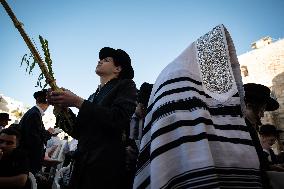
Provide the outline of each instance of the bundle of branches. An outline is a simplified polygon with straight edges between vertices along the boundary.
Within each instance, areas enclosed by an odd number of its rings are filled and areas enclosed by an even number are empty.
[[[39,38],[43,52],[44,52],[45,62],[44,61],[45,65],[46,63],[47,69],[41,70],[44,72],[41,72],[38,78],[37,84],[36,87],[45,88],[48,84],[49,83],[45,82],[44,77],[45,75],[49,75],[49,78],[51,78],[53,82],[54,80],[55,82],[54,73],[52,69],[52,61],[50,56],[50,52],[48,46],[48,41],[41,36],[39,36]],[[38,60],[35,57],[31,52],[30,55],[26,54],[23,57],[21,62],[21,66],[22,66],[24,61],[26,64],[26,72],[28,72],[28,74],[31,74],[36,64],[39,64]],[[47,70],[47,73],[43,73],[46,72]]]
[[[42,87],[42,80],[45,78],[46,79],[43,88],[49,85],[53,91],[59,91],[63,90],[56,85],[53,69],[52,71],[52,62],[48,46],[48,41],[39,36],[40,41],[45,58],[45,63],[42,59],[39,53],[24,30],[21,23],[18,20],[12,10],[8,4],[5,0],[0,0],[1,3],[21,35],[31,52],[30,56],[25,55],[23,58],[21,64],[26,61],[27,65],[26,71],[30,74],[37,63],[39,65],[41,72],[36,85]],[[57,126],[61,128],[68,133],[72,133],[74,128],[74,114],[66,109],[61,108],[56,106],[54,109],[54,113],[56,117],[57,121]]]

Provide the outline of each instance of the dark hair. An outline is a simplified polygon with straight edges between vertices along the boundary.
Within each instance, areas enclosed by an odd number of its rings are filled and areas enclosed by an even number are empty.
[[[133,79],[134,75],[134,71],[131,65],[131,59],[130,57],[124,50],[120,49],[114,49],[109,47],[105,47],[100,50],[99,55],[100,60],[107,57],[112,57],[114,61],[114,65],[117,66],[121,66],[122,69],[118,76],[119,78],[124,79]]]
[[[261,135],[270,136],[272,135],[278,137],[281,131],[276,129],[277,128],[273,125],[269,124],[264,124],[266,125],[262,125],[259,130],[259,134]]]
[[[36,103],[41,103],[46,104],[47,102],[46,95],[47,97],[47,89],[43,89],[43,90],[35,92],[34,95],[33,95],[36,100]]]
[[[14,128],[9,127],[5,129],[3,129],[0,133],[0,134],[4,133],[8,135],[15,135],[17,140],[19,141],[21,138],[21,134],[18,130]]]

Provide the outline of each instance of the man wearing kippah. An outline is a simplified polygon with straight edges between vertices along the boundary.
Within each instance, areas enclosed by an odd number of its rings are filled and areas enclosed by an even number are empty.
[[[125,150],[125,139],[131,116],[135,110],[136,88],[133,81],[134,73],[129,55],[124,51],[120,49],[115,49],[108,47],[103,47],[99,53],[99,60],[96,66],[96,73],[100,78],[100,84],[95,93],[90,96],[87,100],[82,98],[67,90],[61,92],[55,91],[50,91],[48,99],[50,103],[64,108],[71,107],[75,107],[79,109],[77,117],[73,116],[75,124],[72,131],[64,129],[69,135],[78,140],[77,151],[76,151],[74,167],[70,182],[71,188],[86,189],[104,188],[111,189],[116,189],[125,188],[126,177]],[[57,123],[60,125],[65,122],[59,117],[57,117]]]
[[[49,106],[46,99],[47,91],[45,88],[44,90],[38,91],[34,93],[34,97],[36,101],[36,105],[27,111],[22,118],[19,124],[22,137],[19,147],[27,152],[28,157],[30,165],[30,170],[35,176],[41,169],[45,151],[44,146],[49,138],[50,138],[53,131],[51,128],[47,131],[44,126],[42,119],[43,114]]]

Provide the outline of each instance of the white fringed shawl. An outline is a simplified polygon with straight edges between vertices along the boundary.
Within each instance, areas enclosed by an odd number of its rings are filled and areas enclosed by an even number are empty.
[[[153,189],[164,188],[261,188],[258,158],[242,114],[242,108],[243,91],[239,65],[231,37],[223,25],[219,25],[193,43],[178,57],[163,70],[155,82],[149,101],[148,110],[143,130],[143,137],[141,143],[136,175],[133,188],[149,188]]]

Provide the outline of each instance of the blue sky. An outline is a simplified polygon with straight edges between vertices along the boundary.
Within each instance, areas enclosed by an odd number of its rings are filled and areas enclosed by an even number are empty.
[[[41,35],[48,40],[56,79],[58,85],[69,89],[85,99],[96,90],[99,80],[94,71],[98,60],[98,51],[105,46],[124,49],[132,57],[132,64],[135,71],[135,80],[138,88],[144,81],[154,83],[156,78],[163,68],[175,58],[191,43],[217,25],[224,24],[230,32],[235,44],[238,56],[250,50],[250,44],[260,38],[268,35],[276,40],[284,37],[284,0],[278,0],[115,0],[111,1],[107,0],[86,0],[82,1],[74,0],[7,0],[17,17],[24,25],[24,29],[35,42],[40,51],[38,35]],[[39,89],[35,87],[39,72],[37,68],[32,75],[25,74],[25,67],[19,67],[23,55],[30,52],[2,6],[0,8],[0,93],[30,105],[34,105],[33,93]]]

